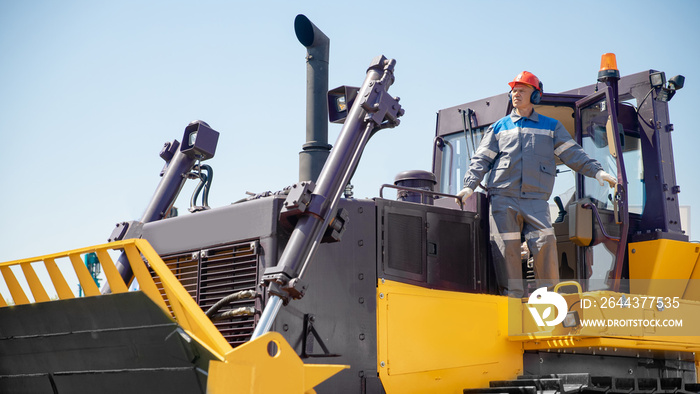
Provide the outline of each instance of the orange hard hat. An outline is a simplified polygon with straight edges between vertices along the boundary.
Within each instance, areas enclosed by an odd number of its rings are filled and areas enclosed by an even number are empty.
[[[539,79],[533,74],[527,71],[523,71],[516,76],[513,81],[508,83],[512,90],[516,83],[523,83],[531,86],[537,90],[541,91],[541,83]]]

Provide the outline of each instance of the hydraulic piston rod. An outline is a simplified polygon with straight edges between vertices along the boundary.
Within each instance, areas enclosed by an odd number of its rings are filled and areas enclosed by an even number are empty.
[[[173,143],[167,143],[160,155],[167,163],[162,174],[162,178],[140,220],[127,226],[133,226],[164,219],[173,206],[183,187],[188,175],[199,161],[206,160],[214,156],[218,140],[219,132],[212,130],[206,122],[198,120],[192,122],[186,127],[181,146],[176,139]],[[126,258],[123,254],[118,260],[116,266],[122,278],[126,284],[130,283],[133,277],[133,272]],[[140,236],[140,229],[129,233],[129,228],[125,228],[121,235],[116,235],[111,241]],[[101,291],[104,295],[111,292],[109,283],[105,283]]]
[[[286,304],[290,298],[302,298],[306,286],[301,282],[305,269],[312,260],[316,250],[331,220],[335,215],[338,201],[342,192],[356,169],[365,146],[374,131],[387,127],[395,127],[399,122],[398,117],[404,114],[396,98],[389,96],[387,92],[394,80],[393,73],[395,62],[381,56],[374,58],[367,72],[365,80],[344,124],[334,148],[320,173],[318,180],[305,213],[301,215],[280,258],[277,266],[266,269],[262,279],[268,287],[269,299],[254,333],[252,339],[256,338],[269,330],[282,302]]]

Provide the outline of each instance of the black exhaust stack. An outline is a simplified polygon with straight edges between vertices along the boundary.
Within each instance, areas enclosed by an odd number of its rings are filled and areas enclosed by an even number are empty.
[[[328,143],[328,110],[327,105],[329,53],[330,39],[305,16],[300,14],[295,19],[294,26],[296,35],[301,44],[307,48],[307,71],[306,142],[302,147],[299,159],[299,181],[316,181],[330,152],[331,147]]]

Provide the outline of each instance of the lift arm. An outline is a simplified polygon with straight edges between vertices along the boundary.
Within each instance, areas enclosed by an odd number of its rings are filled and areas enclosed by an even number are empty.
[[[387,92],[394,81],[393,75],[395,60],[390,60],[381,55],[372,60],[363,84],[343,126],[335,146],[321,171],[316,185],[311,182],[302,182],[294,186],[300,193],[292,193],[285,203],[287,207],[294,206],[301,214],[277,265],[266,269],[262,279],[268,290],[270,297],[251,339],[255,339],[269,330],[282,304],[302,297],[307,286],[301,282],[305,270],[311,260],[326,230],[333,221],[340,196],[357,166],[363,151],[371,135],[379,129],[397,126],[404,112],[398,102],[399,98],[391,97]]]
[[[207,123],[200,120],[192,122],[185,128],[182,145],[176,139],[171,143],[166,143],[160,155],[166,161],[166,165],[161,174],[162,178],[155,191],[144,213],[139,221],[119,223],[109,238],[109,242],[133,238],[140,238],[143,224],[164,219],[172,208],[190,173],[198,162],[210,159],[214,156],[218,141],[219,133],[209,127]],[[130,284],[133,277],[133,272],[124,254],[117,261],[117,269],[125,283]],[[107,282],[101,290],[102,294],[108,294],[113,291]]]

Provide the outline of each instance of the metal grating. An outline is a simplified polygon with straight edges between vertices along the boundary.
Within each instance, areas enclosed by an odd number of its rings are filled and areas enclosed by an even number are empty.
[[[258,274],[257,269],[259,261],[259,245],[257,241],[252,241],[221,246],[171,255],[161,256],[162,259],[201,308],[205,312],[219,300],[233,293],[244,290],[256,290]],[[255,324],[255,316],[242,316],[215,321],[215,325],[231,345],[235,347],[250,340]],[[260,312],[259,297],[255,299],[239,300],[231,303],[219,310],[220,312],[243,307],[254,307],[258,316]],[[163,290],[159,278],[153,277],[162,294]],[[166,297],[166,303],[170,306]]]
[[[388,213],[387,238],[387,245],[389,249],[388,258],[388,267],[394,269],[408,272],[420,275],[424,275],[423,252],[423,246],[424,242],[423,238],[424,226],[422,217],[418,216],[395,213]]]
[[[209,249],[203,258],[200,267],[200,283],[198,295],[198,303],[203,310],[207,310],[220,299],[233,293],[244,290],[255,290],[257,283],[258,252],[260,247],[257,242],[246,242]],[[215,325],[233,347],[249,341],[254,329],[254,315],[245,317],[236,317],[214,322]],[[220,310],[222,312],[241,307],[256,307],[256,314],[260,312],[255,299],[234,301]]]
[[[188,252],[166,256],[161,256],[161,258],[166,265],[192,297],[197,300],[196,296],[199,266],[199,252]],[[172,308],[166,294],[159,276],[152,272],[153,278],[156,285],[164,299],[171,313],[173,313]]]

